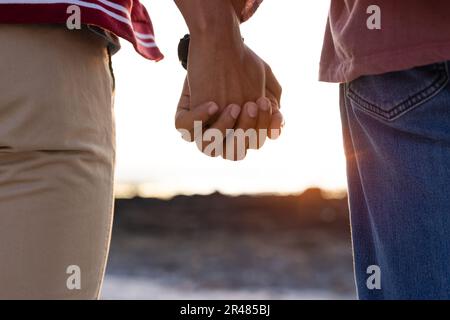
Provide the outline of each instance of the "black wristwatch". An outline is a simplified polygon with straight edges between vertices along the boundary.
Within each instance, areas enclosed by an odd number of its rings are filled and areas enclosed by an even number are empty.
[[[178,54],[179,60],[184,69],[187,70],[188,62],[189,49],[190,41],[190,36],[191,35],[187,34],[180,40],[178,47]],[[244,41],[243,37],[241,41]]]
[[[189,47],[190,40],[190,36],[191,35],[187,34],[180,40],[178,47],[178,54],[179,60],[185,70],[187,70],[188,63]]]

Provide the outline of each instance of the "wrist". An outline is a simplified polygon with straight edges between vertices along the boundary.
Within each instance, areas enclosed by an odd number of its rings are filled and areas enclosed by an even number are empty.
[[[235,38],[240,38],[240,20],[235,10],[234,4],[229,0],[175,0],[175,1],[185,20],[190,32],[191,38],[202,39],[212,41],[216,38],[224,38],[227,42]]]
[[[197,51],[208,51],[210,56],[219,55],[228,55],[234,52],[240,52],[244,49],[244,44],[239,28],[235,29],[224,30],[219,31],[221,32],[194,33],[190,35],[191,40],[190,45],[190,49]]]

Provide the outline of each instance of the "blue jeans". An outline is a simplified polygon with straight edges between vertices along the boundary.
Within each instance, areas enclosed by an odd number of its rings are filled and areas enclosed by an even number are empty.
[[[450,91],[448,63],[444,62],[403,71],[362,77],[341,86],[341,113],[346,154],[355,274],[359,299],[450,299]]]

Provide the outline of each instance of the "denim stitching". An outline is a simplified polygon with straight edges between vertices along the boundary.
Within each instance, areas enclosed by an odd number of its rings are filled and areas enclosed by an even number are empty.
[[[350,86],[347,86],[347,96],[363,109],[372,114],[383,119],[383,120],[392,121],[396,119],[408,111],[414,108],[431,97],[447,84],[449,79],[447,63],[442,63],[437,66],[438,76],[430,85],[406,100],[393,107],[391,111],[386,111],[371,103],[361,97],[350,88]]]

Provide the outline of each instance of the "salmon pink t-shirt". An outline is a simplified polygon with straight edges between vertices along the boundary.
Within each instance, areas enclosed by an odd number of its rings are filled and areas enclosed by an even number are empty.
[[[450,60],[450,0],[332,0],[325,36],[320,65],[320,80],[330,82],[348,82],[364,75],[371,75],[402,70],[447,60]]]

